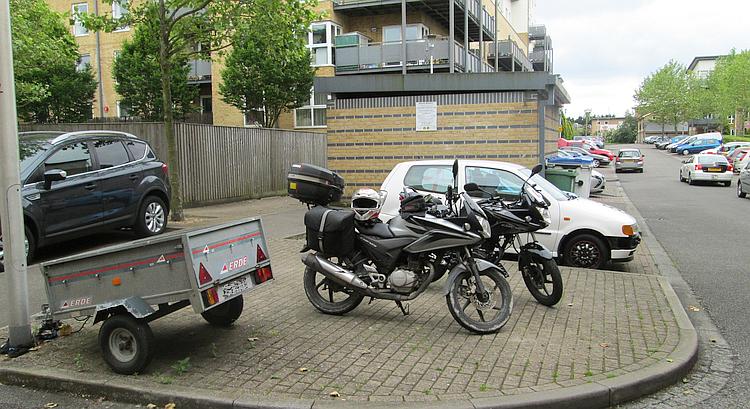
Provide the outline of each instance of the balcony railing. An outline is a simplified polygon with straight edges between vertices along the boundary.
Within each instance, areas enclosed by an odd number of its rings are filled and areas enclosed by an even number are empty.
[[[336,74],[350,74],[370,72],[380,72],[401,70],[402,64],[402,42],[389,42],[385,43],[373,43],[335,47]],[[431,38],[406,42],[406,64],[407,70],[429,70],[431,65],[433,69],[445,71],[449,66],[450,42],[448,38]],[[468,64],[465,57],[464,48],[459,42],[454,42],[455,60],[455,66],[458,71],[467,72],[490,72],[494,71],[493,67],[485,62],[473,52],[469,52]]]
[[[533,71],[532,63],[526,55],[514,41],[510,40],[503,40],[498,41],[497,52],[498,57],[502,62],[502,64],[509,66],[510,71],[515,69],[509,64],[514,64],[520,66],[520,71]],[[495,55],[494,44],[491,44],[489,55],[490,63],[494,60]],[[515,70],[519,70],[517,67]]]
[[[188,74],[188,83],[202,83],[211,82],[212,78],[211,61],[207,60],[190,60],[188,63],[190,68]]]

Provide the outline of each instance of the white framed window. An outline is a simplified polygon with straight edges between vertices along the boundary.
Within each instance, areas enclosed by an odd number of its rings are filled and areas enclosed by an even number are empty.
[[[342,28],[338,25],[329,21],[312,23],[308,35],[308,48],[310,49],[313,66],[325,66],[334,64],[334,38],[341,34]]]
[[[85,71],[88,66],[90,66],[90,63],[91,59],[90,54],[82,54],[77,62],[76,69],[79,72]]]
[[[244,113],[243,117],[244,127],[262,127],[265,122],[265,107],[261,108],[257,108],[251,109]]]
[[[128,12],[129,0],[114,0],[112,3],[112,19],[118,19],[124,17]],[[129,25],[124,25],[119,27],[114,31],[118,32],[125,31],[129,31]]]
[[[74,19],[73,30],[75,36],[83,36],[88,34],[88,28],[84,27],[80,18],[78,14],[84,14],[88,13],[88,3],[78,3],[72,5],[72,15]]]
[[[303,106],[294,110],[295,128],[323,128],[327,127],[326,107],[330,96],[327,94],[319,93],[315,93],[313,88],[311,92],[311,97],[308,105]]]
[[[420,23],[415,24],[409,24],[405,26],[406,41],[414,41],[424,39],[429,35],[429,29],[424,25]],[[401,42],[401,26],[399,25],[383,26],[383,42]]]
[[[122,118],[126,118],[130,116],[131,116],[130,111],[127,105],[124,104],[120,101],[116,101],[116,109],[117,117]]]

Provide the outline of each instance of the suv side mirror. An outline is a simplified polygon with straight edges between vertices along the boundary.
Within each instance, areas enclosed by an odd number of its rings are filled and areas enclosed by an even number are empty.
[[[57,169],[53,169],[45,172],[44,175],[44,189],[47,190],[51,189],[52,182],[57,181],[65,180],[67,177],[67,172],[63,170]]]

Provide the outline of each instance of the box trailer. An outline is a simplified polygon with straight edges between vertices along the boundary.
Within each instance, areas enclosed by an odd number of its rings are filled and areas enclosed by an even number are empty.
[[[273,279],[269,252],[261,220],[257,217],[201,229],[175,232],[100,249],[43,263],[41,267],[44,276],[49,305],[44,315],[53,320],[93,315],[94,323],[103,322],[99,332],[99,342],[105,361],[116,373],[129,374],[141,371],[153,358],[154,344],[153,333],[147,323],[190,305],[195,313],[200,313],[211,325],[230,326],[243,312],[243,294]]]

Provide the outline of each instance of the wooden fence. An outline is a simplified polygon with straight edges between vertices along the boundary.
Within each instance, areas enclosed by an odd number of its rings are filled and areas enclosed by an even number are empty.
[[[175,131],[182,178],[183,198],[186,206],[191,206],[281,194],[286,191],[286,175],[292,163],[304,162],[326,167],[327,138],[324,133],[255,128],[228,127],[198,124],[176,123]],[[45,124],[24,124],[20,126],[20,131],[35,131],[58,130],[64,131],[107,130],[131,133],[149,142],[160,158],[166,162],[167,150],[163,123],[135,122],[117,123]]]

